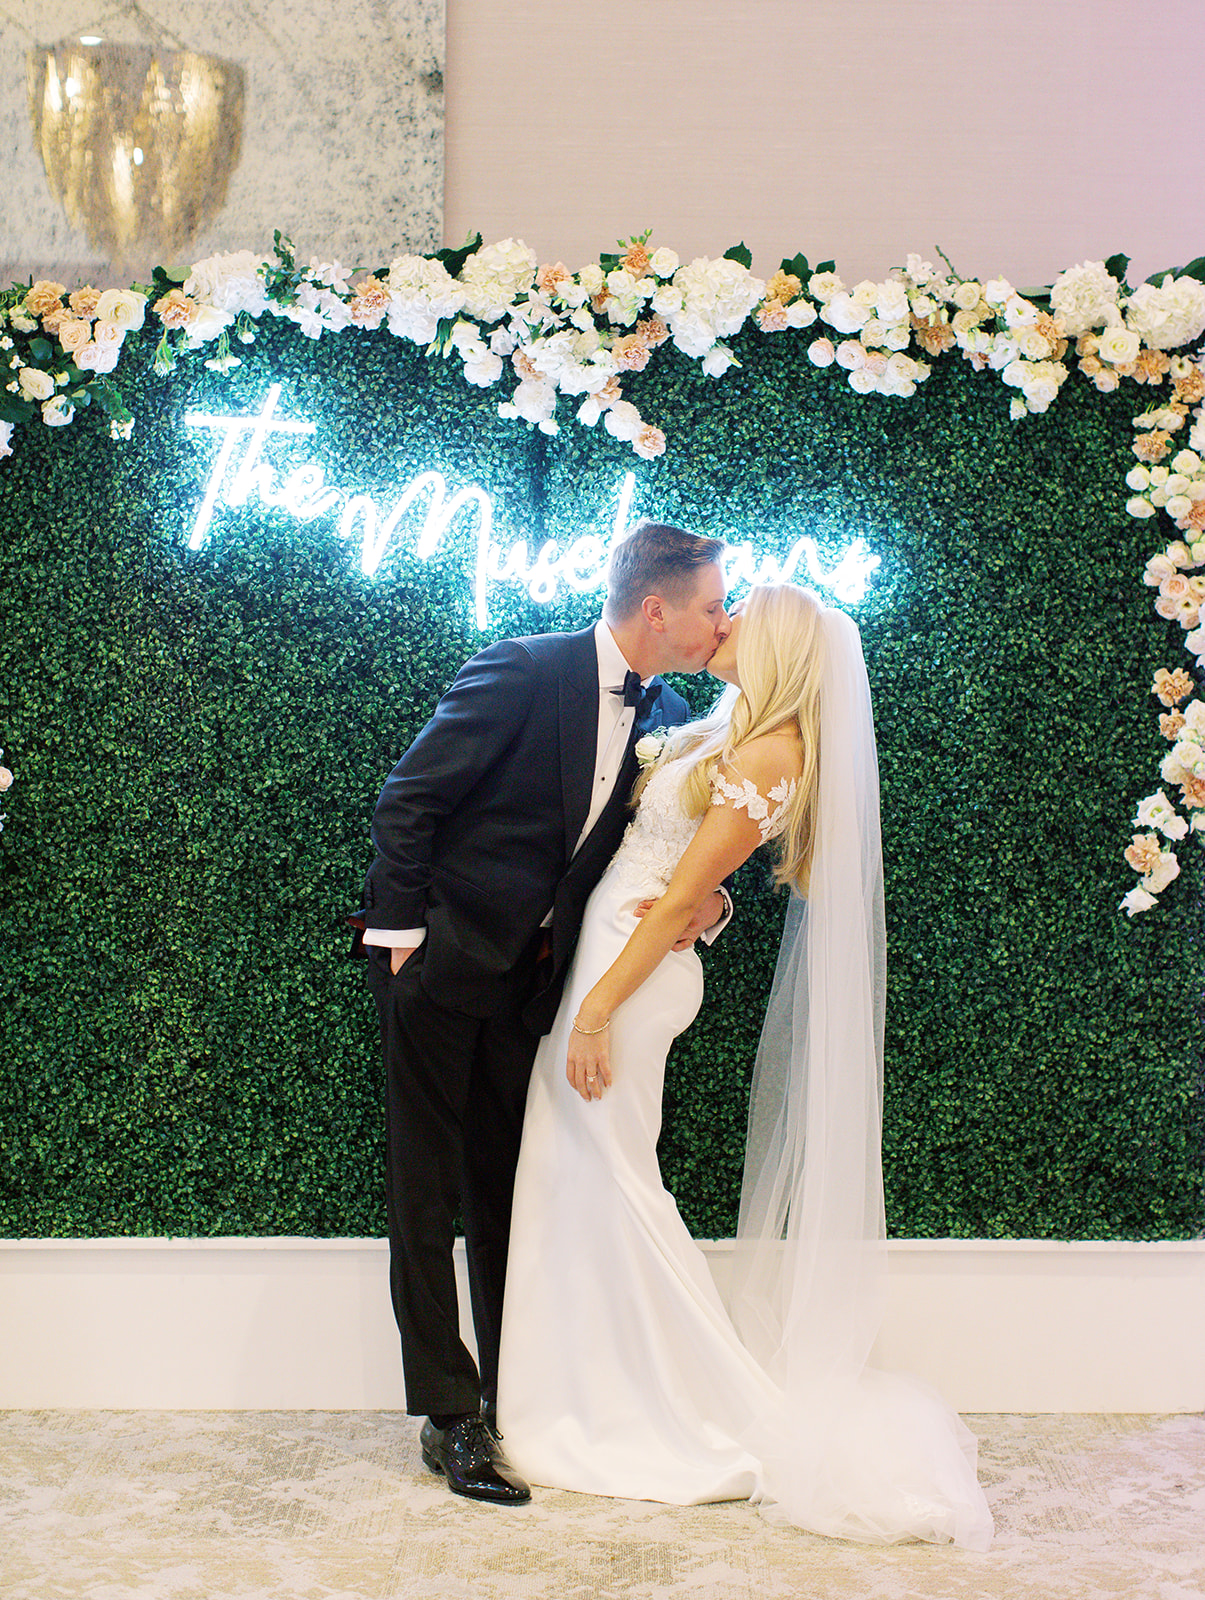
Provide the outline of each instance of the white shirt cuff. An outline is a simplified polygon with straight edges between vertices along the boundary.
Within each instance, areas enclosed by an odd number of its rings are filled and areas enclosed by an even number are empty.
[[[724,900],[724,909],[720,918],[710,929],[706,930],[699,936],[707,945],[711,945],[732,919],[734,909],[730,895],[724,886],[720,884],[718,891]]]
[[[424,942],[426,935],[426,929],[396,929],[366,928],[363,933],[363,943],[367,946],[375,946],[391,948],[416,948]]]

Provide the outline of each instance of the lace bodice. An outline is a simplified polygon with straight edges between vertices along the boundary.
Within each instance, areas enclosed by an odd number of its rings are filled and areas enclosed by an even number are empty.
[[[651,897],[663,894],[679,861],[703,819],[684,814],[679,793],[689,769],[686,763],[676,762],[656,769],[642,792],[635,817],[628,826],[612,866],[628,885]],[[764,796],[749,779],[732,783],[717,774],[712,785],[712,805],[729,805],[746,811],[758,824],[762,843],[774,837],[785,823],[786,810],[794,794],[796,781],[785,777]]]

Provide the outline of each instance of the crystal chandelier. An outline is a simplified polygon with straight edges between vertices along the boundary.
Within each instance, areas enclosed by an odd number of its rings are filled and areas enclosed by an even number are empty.
[[[51,190],[70,220],[111,263],[135,265],[172,261],[221,208],[240,153],[243,124],[244,71],[220,58],[156,46],[88,41],[68,41],[31,51],[28,58],[31,115],[37,144]]]

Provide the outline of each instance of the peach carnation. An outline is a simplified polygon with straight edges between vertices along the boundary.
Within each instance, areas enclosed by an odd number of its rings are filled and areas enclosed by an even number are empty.
[[[65,286],[49,280],[37,280],[25,295],[24,308],[31,316],[40,317],[61,307]]]
[[[788,326],[786,307],[782,301],[776,298],[768,298],[756,310],[755,317],[759,327],[763,332],[785,331]]]
[[[511,361],[514,368],[522,380],[533,381],[541,379],[542,375],[522,348],[518,348],[511,354]]]
[[[937,357],[956,344],[956,335],[948,323],[928,319],[922,320],[914,317],[913,322],[916,338],[928,354]]]
[[[1197,367],[1190,374],[1176,381],[1174,391],[1176,399],[1191,405],[1205,398],[1205,374]]]
[[[187,326],[196,307],[194,301],[177,288],[170,291],[153,304],[152,309],[159,317],[165,328],[172,329]]]
[[[1180,710],[1176,709],[1159,715],[1159,726],[1161,734],[1169,740],[1174,740],[1181,729],[1185,724],[1185,719]]]
[[[1132,446],[1133,453],[1142,461],[1157,462],[1167,455],[1171,446],[1171,436],[1166,430],[1154,429],[1139,436]]]
[[[1141,349],[1133,364],[1133,375],[1136,381],[1144,384],[1161,382],[1170,368],[1170,359],[1163,350],[1145,349]]]
[[[60,325],[63,320],[70,319],[72,315],[66,306],[61,306],[57,309],[44,314],[41,320],[41,325],[44,332],[53,336],[57,334]]]
[[[646,319],[638,320],[635,332],[642,337],[650,348],[655,348],[666,341],[669,337],[669,330],[667,325],[659,315],[653,315]]]
[[[641,371],[647,366],[650,358],[650,351],[639,331],[619,337],[611,347],[611,354],[620,369],[626,371]]]
[[[591,296],[590,301],[591,308],[595,315],[602,315],[611,297],[609,290],[604,288]]]
[[[620,400],[621,396],[621,389],[618,379],[615,375],[611,375],[603,387],[593,396],[604,409]]]
[[[1120,380],[1118,370],[1104,367],[1091,378],[1098,391],[1106,393],[1114,392],[1119,386]]]
[[[632,242],[622,259],[622,266],[636,278],[640,279],[646,274],[650,261],[649,253],[643,244],[638,242]]]
[[[787,303],[802,292],[802,282],[796,275],[787,273],[779,268],[767,282],[765,294],[767,300],[777,300]]]
[[[1161,849],[1158,837],[1154,832],[1143,834],[1133,834],[1131,845],[1125,850],[1125,859],[1130,866],[1142,876],[1146,876],[1158,866],[1161,854]]]
[[[1171,707],[1190,696],[1194,690],[1194,680],[1184,669],[1178,668],[1173,671],[1161,667],[1155,671],[1151,692],[1165,705]]]
[[[1191,773],[1186,773],[1179,781],[1179,785],[1185,805],[1195,809],[1205,807],[1205,779]]]
[[[553,295],[562,283],[571,281],[572,275],[563,262],[558,261],[554,265],[544,264],[538,270],[536,280],[540,292],[548,296]]]
[[[99,291],[91,286],[86,286],[71,293],[68,297],[68,304],[73,312],[78,316],[85,318],[91,318],[95,316],[97,305],[101,296]]]
[[[353,294],[348,306],[350,319],[353,323],[363,326],[369,324],[376,328],[389,309],[391,298],[388,286],[376,277],[370,276],[353,286]]]
[[[644,425],[632,440],[634,452],[643,459],[652,459],[663,454],[666,447],[665,435],[661,429],[651,425]]]

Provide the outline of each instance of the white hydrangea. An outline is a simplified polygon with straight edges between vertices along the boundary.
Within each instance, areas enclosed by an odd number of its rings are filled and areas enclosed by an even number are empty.
[[[1126,323],[1149,347],[1162,350],[1175,348],[1195,342],[1205,330],[1205,285],[1190,277],[1175,278],[1169,273],[1160,285],[1142,284],[1130,298],[1125,309]]]
[[[1060,318],[1065,335],[1073,339],[1086,332],[1110,325],[1120,320],[1118,297],[1121,286],[1101,261],[1087,261],[1066,270],[1056,279],[1051,291],[1052,311]]]
[[[194,264],[184,285],[184,293],[190,298],[230,313],[232,321],[241,311],[257,317],[268,308],[268,300],[261,273],[269,263],[249,250],[230,253],[219,253]]]
[[[495,244],[485,246],[467,259],[459,278],[465,294],[464,307],[468,314],[488,323],[498,321],[510,308],[515,300],[531,288],[537,268],[535,253],[523,241],[507,238]]]
[[[727,259],[697,258],[674,274],[673,287],[682,294],[682,309],[667,313],[666,320],[676,346],[695,359],[706,355],[719,338],[733,336],[738,332],[753,309],[764,297],[765,283],[737,262]]]
[[[408,338],[417,343],[427,344],[434,338],[440,321],[455,317],[465,308],[466,296],[462,287],[452,279],[441,262],[418,256],[410,255],[397,258],[391,265],[387,278],[391,296],[388,318],[389,329],[395,336]]]

